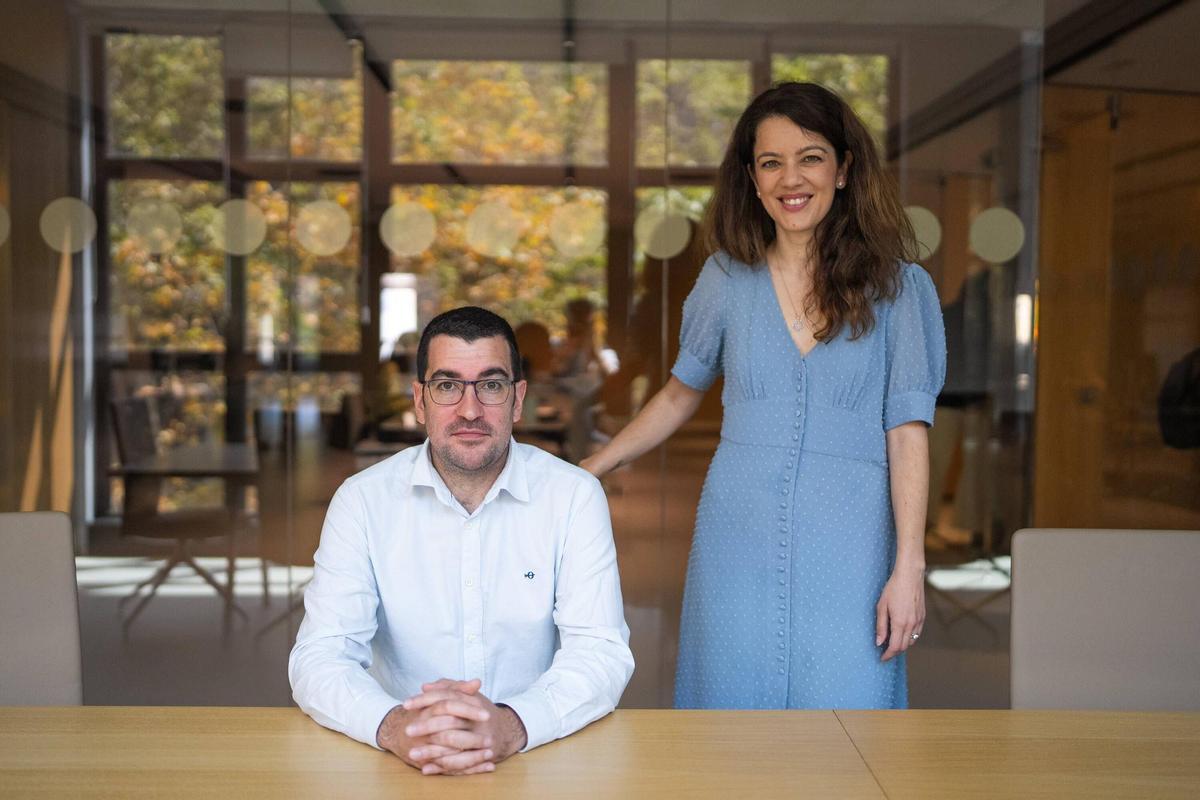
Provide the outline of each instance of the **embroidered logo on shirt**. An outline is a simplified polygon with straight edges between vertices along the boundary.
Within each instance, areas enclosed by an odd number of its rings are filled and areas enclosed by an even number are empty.
[[[532,580],[535,576],[534,572],[530,571],[529,571],[524,574],[524,577],[527,579]]]

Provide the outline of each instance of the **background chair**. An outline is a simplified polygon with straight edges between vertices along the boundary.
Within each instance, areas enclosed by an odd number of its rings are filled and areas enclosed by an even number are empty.
[[[1016,533],[1013,540],[1011,659],[1011,707],[1150,710],[1200,710],[1200,531],[1177,531],[1025,529]]]
[[[234,513],[227,506],[169,511],[158,511],[163,478],[155,475],[132,475],[127,473],[123,476],[124,494],[121,527],[122,536],[173,540],[176,545],[165,563],[149,578],[137,585],[132,593],[122,600],[123,604],[141,595],[144,588],[148,589],[124,623],[127,628],[144,609],[176,565],[185,564],[224,598],[226,609],[246,615],[233,601],[231,576],[223,586],[213,574],[194,559],[190,551],[191,542],[198,539],[229,537],[231,571],[235,537],[250,524],[244,513]],[[154,396],[135,396],[113,401],[112,412],[118,453],[123,466],[155,456],[157,451],[158,415]],[[268,591],[265,563],[263,569],[263,592]]]
[[[0,513],[0,705],[78,705],[82,703],[82,679],[79,616],[71,524],[68,515],[56,512],[30,512],[26,513]]]

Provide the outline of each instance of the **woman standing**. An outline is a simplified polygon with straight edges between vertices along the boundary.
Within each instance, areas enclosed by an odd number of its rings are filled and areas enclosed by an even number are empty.
[[[912,229],[863,123],[838,96],[814,84],[783,83],[759,95],[740,117],[720,169],[705,228],[713,251],[685,305],[679,355],[668,383],[623,431],[582,466],[599,476],[660,444],[694,413],[704,392],[721,372],[724,376],[722,440],[708,472],[698,511],[683,603],[675,700],[678,707],[735,708],[902,708],[908,704],[903,653],[918,638],[924,621],[923,540],[928,472],[927,430],[944,377],[945,345],[938,296],[926,271],[911,262],[915,251]]]

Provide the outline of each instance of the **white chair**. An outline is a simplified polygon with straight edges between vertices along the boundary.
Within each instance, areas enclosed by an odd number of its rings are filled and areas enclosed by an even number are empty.
[[[82,703],[82,677],[79,620],[73,541],[70,518],[59,512],[30,512],[26,513],[0,513],[0,706],[51,705],[78,705]]]
[[[1027,529],[1015,533],[1012,548],[1011,707],[1136,710],[1200,710],[1200,531],[1182,531]]]

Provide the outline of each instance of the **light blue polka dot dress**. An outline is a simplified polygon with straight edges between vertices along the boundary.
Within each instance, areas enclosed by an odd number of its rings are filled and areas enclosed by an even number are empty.
[[[919,265],[903,265],[899,297],[876,305],[873,331],[851,342],[848,330],[803,357],[793,342],[766,268],[751,269],[720,252],[707,261],[684,307],[680,353],[672,373],[687,385],[702,391],[724,373],[722,439],[708,472],[698,510],[683,602],[675,701],[680,708],[903,708],[908,705],[904,657],[880,663],[881,648],[875,646],[875,606],[894,563],[895,539],[884,431],[915,419],[932,424],[935,399],[944,381],[946,350],[939,300],[929,275]]]

